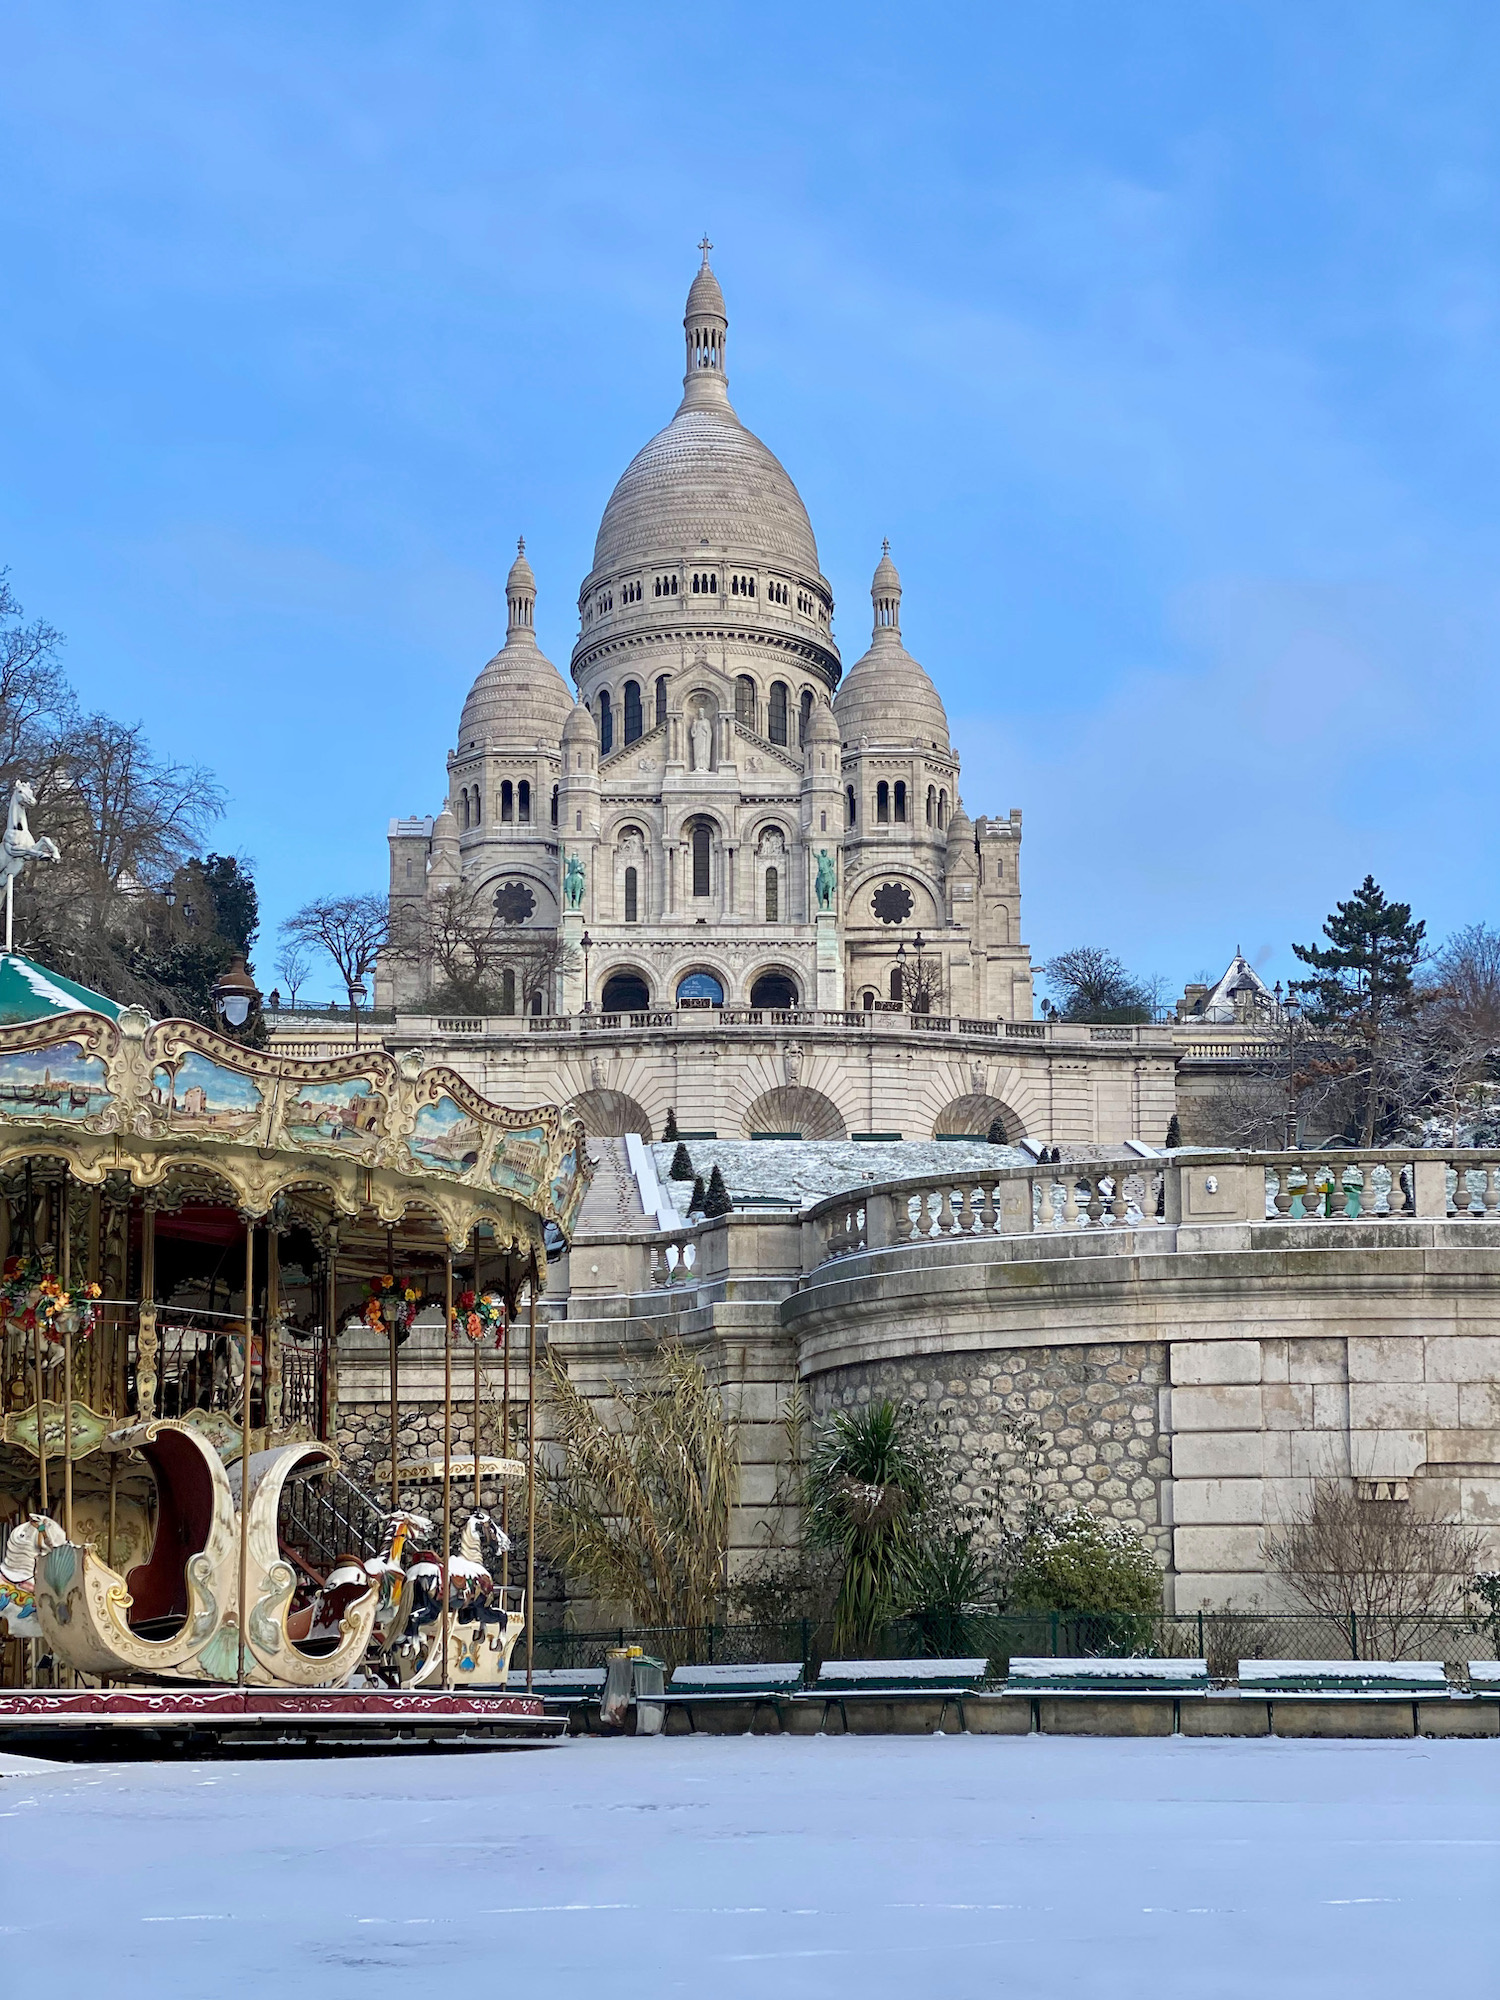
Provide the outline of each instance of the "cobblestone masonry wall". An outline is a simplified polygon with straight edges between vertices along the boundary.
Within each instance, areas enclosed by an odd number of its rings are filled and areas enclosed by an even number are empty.
[[[1159,1393],[1167,1378],[1166,1345],[1150,1342],[998,1350],[988,1355],[936,1356],[834,1369],[809,1385],[815,1415],[884,1398],[908,1401],[928,1410],[947,1454],[956,1498],[965,1500],[977,1461],[993,1453],[1011,1463],[1004,1417],[1030,1415],[1040,1428],[1044,1495],[1058,1505],[1070,1504],[1135,1524],[1144,1532],[1164,1569],[1170,1561],[1171,1531],[1162,1524],[1161,1488],[1170,1471],[1169,1446],[1160,1428]]]

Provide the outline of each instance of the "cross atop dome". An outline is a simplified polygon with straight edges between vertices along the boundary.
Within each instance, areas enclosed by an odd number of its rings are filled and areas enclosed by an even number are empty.
[[[702,254],[702,268],[709,269],[709,254],[714,246],[705,233],[697,246]]]

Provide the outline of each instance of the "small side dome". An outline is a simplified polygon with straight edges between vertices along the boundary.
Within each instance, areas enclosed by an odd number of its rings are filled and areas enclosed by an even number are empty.
[[[841,741],[839,725],[827,698],[822,696],[815,701],[807,726],[806,738],[807,744],[837,744]]]
[[[873,632],[870,649],[853,665],[833,698],[833,712],[843,744],[854,745],[867,738],[872,744],[949,748],[948,724],[943,703],[928,674],[903,646],[900,623],[901,583],[886,542],[872,582]]]
[[[582,701],[573,704],[561,732],[562,746],[581,745],[589,747],[597,751],[599,742],[597,725],[588,704]]]
[[[973,823],[964,808],[961,799],[956,802],[948,823],[946,845],[950,856],[972,852],[975,842],[975,831]]]
[[[465,702],[459,725],[458,748],[531,748],[556,744],[573,702],[562,676],[537,645],[534,632],[536,580],[521,538],[507,581],[508,624],[504,647],[482,668]]]

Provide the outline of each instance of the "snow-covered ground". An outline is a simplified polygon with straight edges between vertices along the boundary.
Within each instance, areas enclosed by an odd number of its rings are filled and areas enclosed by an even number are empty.
[[[922,1738],[578,1741],[538,1753],[310,1763],[78,1767],[0,1777],[0,1952],[8,1993],[373,1998],[434,1993],[638,2000],[659,1996],[977,2000],[1179,2000],[1333,2000],[1494,1991],[1500,1942],[1500,1743],[1147,1742]]]

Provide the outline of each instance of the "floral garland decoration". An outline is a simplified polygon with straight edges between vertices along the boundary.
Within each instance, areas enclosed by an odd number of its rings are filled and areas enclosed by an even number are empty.
[[[455,1330],[462,1332],[476,1344],[491,1333],[495,1333],[497,1346],[502,1341],[506,1317],[503,1299],[495,1292],[478,1293],[467,1289],[458,1296],[454,1316]]]
[[[387,1273],[370,1281],[368,1287],[369,1295],[362,1310],[365,1323],[376,1330],[393,1329],[399,1342],[405,1339],[421,1303],[421,1292],[409,1282],[402,1286],[393,1274]]]
[[[26,1332],[40,1331],[43,1337],[60,1347],[68,1334],[87,1339],[96,1325],[101,1287],[93,1282],[68,1287],[35,1255],[24,1258],[12,1255],[0,1268],[0,1323],[13,1323]]]

